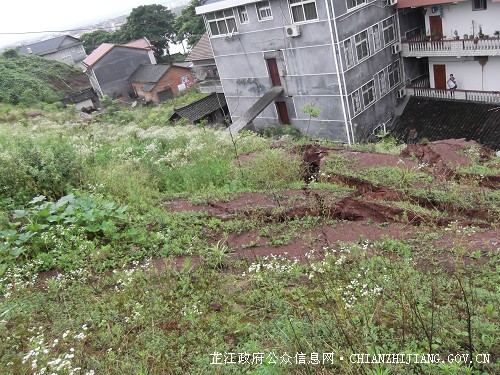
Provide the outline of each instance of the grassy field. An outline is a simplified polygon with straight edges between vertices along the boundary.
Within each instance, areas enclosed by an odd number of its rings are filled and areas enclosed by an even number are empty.
[[[407,156],[399,156],[405,146],[389,141],[351,148],[326,142],[313,144],[304,138],[282,137],[280,142],[247,131],[232,139],[224,130],[167,123],[173,109],[202,96],[195,92],[154,108],[123,109],[110,102],[105,114],[88,119],[52,106],[20,108],[0,103],[0,374],[500,374],[499,284],[499,159],[472,143],[419,145]],[[433,164],[414,155],[447,146],[449,161]]]

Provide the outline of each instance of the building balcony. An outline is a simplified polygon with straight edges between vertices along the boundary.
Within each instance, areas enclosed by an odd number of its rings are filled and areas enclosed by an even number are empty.
[[[452,90],[434,89],[426,87],[420,87],[413,85],[409,85],[407,88],[407,92],[409,96],[415,96],[442,99],[449,99],[491,103],[500,103],[500,92],[488,91],[460,90]]]
[[[423,57],[440,56],[453,56],[457,57],[472,56],[500,56],[500,38],[478,38],[470,39],[448,40],[423,40],[419,38],[402,42],[402,57],[415,57],[419,58]]]

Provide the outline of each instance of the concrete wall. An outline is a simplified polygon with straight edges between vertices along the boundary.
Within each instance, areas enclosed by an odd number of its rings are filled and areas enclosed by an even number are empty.
[[[434,82],[433,65],[438,64],[445,65],[447,79],[451,73],[457,79],[458,90],[465,90],[492,91],[500,91],[500,78],[497,76],[500,71],[500,57],[489,57],[488,61],[485,65],[483,70],[478,60],[475,62],[473,57],[468,58],[438,57],[429,58],[429,69],[431,88],[435,88]]]
[[[495,31],[500,29],[500,3],[487,0],[487,10],[473,11],[471,1],[460,2],[456,4],[446,4],[442,5],[442,17],[443,35],[449,39],[453,38],[456,29],[461,39],[464,34],[471,35],[477,35],[479,31],[479,25],[481,25],[483,33],[492,37]],[[439,15],[439,6],[431,7],[426,7],[425,24],[426,30],[430,30],[429,16]],[[433,8],[435,11],[433,14]]]
[[[139,49],[116,46],[96,63],[93,68],[96,77],[102,90],[103,95],[107,95],[113,98],[122,96],[127,97],[129,93],[133,91],[131,84],[128,79],[133,72],[142,64],[150,64],[150,59],[148,51]]]

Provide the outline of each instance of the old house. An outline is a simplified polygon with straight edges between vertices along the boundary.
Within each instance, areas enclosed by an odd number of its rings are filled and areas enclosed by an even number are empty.
[[[106,95],[112,98],[127,98],[134,92],[131,83],[129,79],[132,73],[142,64],[157,64],[153,54],[153,48],[145,38],[125,44],[114,44],[106,43],[102,44],[85,59],[82,61],[94,89],[101,97]]]
[[[210,42],[208,33],[206,32],[190,52],[185,61],[192,63],[191,69],[194,75],[197,84],[201,92],[208,93],[216,92],[221,93],[223,92],[214,56]]]
[[[21,46],[18,50],[18,53],[26,55],[32,54],[40,56],[47,59],[59,61],[71,65],[75,65],[83,67],[82,62],[87,56],[83,47],[83,43],[77,38],[67,35],[63,35],[57,37],[34,43]]]
[[[214,93],[207,96],[186,106],[180,108],[174,109],[174,114],[170,117],[170,121],[176,121],[182,119],[184,119],[191,123],[195,124],[205,120],[207,124],[223,123],[228,115],[228,109],[224,94],[218,93]]]
[[[388,122],[394,115],[394,109],[400,100],[398,94],[404,85],[396,11],[393,5],[397,1],[337,0],[326,1],[314,0],[208,0],[195,10],[204,16],[217,68],[233,122],[238,123],[238,118],[244,118],[244,124],[251,120],[258,127],[279,122],[291,124],[303,130],[309,128],[310,135],[348,143],[357,142],[367,137],[381,124]],[[309,107],[322,109],[318,117],[310,117],[305,111]]]
[[[142,64],[132,74],[129,79],[132,85],[134,91],[137,96],[149,102],[159,103],[171,98],[194,84],[193,78],[190,69],[182,66],[161,64],[156,65],[148,64]]]

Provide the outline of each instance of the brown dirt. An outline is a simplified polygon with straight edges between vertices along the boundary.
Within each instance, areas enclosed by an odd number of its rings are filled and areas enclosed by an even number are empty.
[[[72,73],[65,77],[61,77],[55,78],[50,79],[49,84],[57,90],[65,93],[66,94],[72,93],[91,87],[90,82],[87,76],[84,73],[78,72],[76,73]]]

